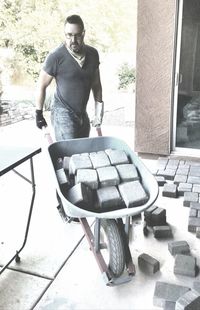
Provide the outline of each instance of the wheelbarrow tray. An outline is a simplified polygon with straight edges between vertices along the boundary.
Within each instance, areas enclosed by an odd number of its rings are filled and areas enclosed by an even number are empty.
[[[125,142],[119,139],[114,137],[107,136],[105,137],[101,137],[73,139],[56,142],[52,143],[48,148],[48,152],[52,163],[53,169],[55,176],[55,184],[57,192],[61,200],[63,207],[65,211],[68,216],[81,218],[85,217],[108,218],[121,218],[127,216],[131,216],[139,214],[154,203],[158,195],[158,184],[155,178],[136,154],[130,148]],[[105,150],[109,148],[119,150],[124,150],[132,163],[137,167],[140,177],[140,181],[146,191],[148,195],[148,200],[145,204],[137,206],[131,208],[127,208],[99,213],[86,210],[74,205],[65,198],[60,189],[58,181],[56,175],[56,163],[58,158],[62,158],[66,156],[71,156],[74,154],[95,152]]]

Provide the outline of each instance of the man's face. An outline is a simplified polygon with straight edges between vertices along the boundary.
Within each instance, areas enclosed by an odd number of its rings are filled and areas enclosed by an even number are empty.
[[[64,29],[66,41],[66,46],[74,52],[77,53],[79,53],[83,45],[85,32],[82,29],[79,25],[67,23]]]

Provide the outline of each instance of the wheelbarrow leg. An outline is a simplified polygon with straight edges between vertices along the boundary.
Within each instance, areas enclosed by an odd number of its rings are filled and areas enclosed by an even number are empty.
[[[86,218],[79,218],[79,220],[81,224],[84,231],[86,237],[89,243],[91,249],[94,255],[98,265],[103,275],[105,281],[107,285],[111,285],[112,276],[110,272],[100,251],[99,246],[95,240],[95,238],[91,230],[87,220]],[[100,226],[100,221],[99,224]],[[97,232],[96,233],[97,235]]]

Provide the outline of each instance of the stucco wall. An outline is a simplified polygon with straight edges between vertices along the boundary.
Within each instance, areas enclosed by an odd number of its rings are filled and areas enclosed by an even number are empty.
[[[173,65],[174,43],[176,4],[176,0],[167,0],[163,1],[157,0],[138,0],[138,15],[137,19],[138,23],[137,37],[136,80],[136,101],[135,130],[135,150],[142,153],[165,154],[170,154],[170,141],[172,102],[172,83]]]

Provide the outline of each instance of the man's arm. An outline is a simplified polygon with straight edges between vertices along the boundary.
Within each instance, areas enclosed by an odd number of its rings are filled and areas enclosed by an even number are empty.
[[[95,73],[93,82],[92,86],[92,90],[95,102],[96,101],[102,102],[102,87],[100,77],[100,73],[98,68]]]
[[[53,77],[48,74],[43,70],[40,73],[37,86],[36,93],[36,126],[40,129],[47,126],[47,124],[45,119],[43,116],[43,108],[46,96],[46,90],[47,88],[50,84],[53,78]]]
[[[48,74],[43,70],[41,70],[39,77],[37,86],[36,91],[36,109],[39,110],[43,110],[43,108],[46,96],[46,90],[47,88],[50,84],[53,78],[53,76],[51,76]]]
[[[95,73],[93,82],[92,86],[92,90],[95,103],[95,116],[93,122],[92,120],[92,124],[94,127],[98,127],[101,125],[103,117],[104,111],[104,103],[102,99],[102,87],[100,77],[100,73],[98,68]]]

